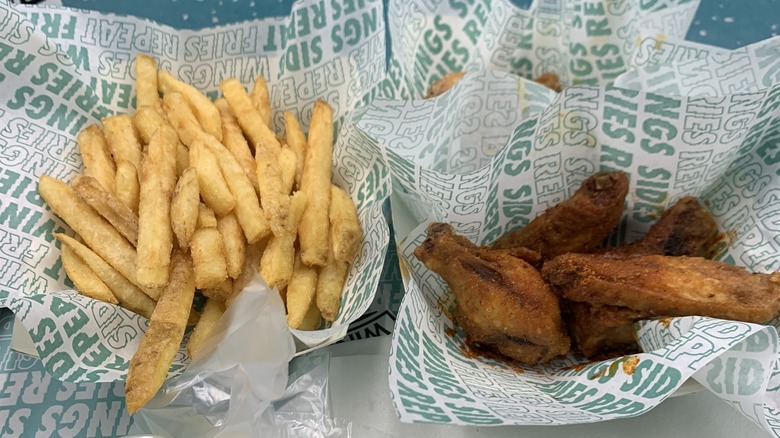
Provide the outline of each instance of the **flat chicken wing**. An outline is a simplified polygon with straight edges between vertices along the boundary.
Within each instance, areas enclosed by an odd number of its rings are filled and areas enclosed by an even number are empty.
[[[543,276],[559,296],[571,301],[627,307],[651,316],[681,316],[696,315],[758,323],[765,323],[780,313],[780,273],[765,274],[751,273],[742,268],[720,262],[697,257],[650,255],[625,258],[615,258],[608,255],[582,254],[566,254],[546,263],[542,270]]]
[[[695,197],[684,197],[663,212],[660,218],[640,240],[614,248],[607,248],[604,253],[614,256],[625,257],[656,254],[671,256],[706,256],[718,237],[718,226],[709,211],[700,205]],[[600,359],[631,353],[638,350],[634,337],[633,322],[652,316],[647,313],[623,307],[599,305],[582,302],[566,302],[565,306],[565,319],[574,343],[584,356],[591,359]]]
[[[467,343],[475,349],[501,354],[524,364],[534,364],[546,362],[569,351],[570,343],[562,321],[558,300],[535,268],[525,260],[539,260],[529,250],[507,251],[478,247],[463,237],[456,235],[451,225],[434,223],[429,226],[428,237],[414,252],[415,256],[447,282],[456,298],[455,322],[462,327],[467,335]]]
[[[546,261],[559,255],[572,252],[592,252],[618,224],[623,212],[624,203],[628,188],[628,178],[621,172],[599,172],[587,178],[572,197],[545,211],[522,229],[504,235],[493,244],[493,249],[501,249],[523,247],[539,252]]]
[[[696,198],[688,196],[681,199],[672,206],[666,209],[660,218],[640,240],[614,248],[607,249],[605,253],[618,256],[656,255],[705,257],[717,238],[719,230],[717,224],[709,211],[700,205]]]

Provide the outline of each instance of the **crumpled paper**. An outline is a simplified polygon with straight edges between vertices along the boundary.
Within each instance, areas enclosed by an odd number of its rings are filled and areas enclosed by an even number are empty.
[[[564,1],[536,2],[525,12],[503,0],[440,4],[409,0],[391,3],[388,23],[393,42],[388,101],[375,101],[359,121],[359,127],[387,150],[395,190],[420,225],[398,243],[407,291],[395,328],[390,365],[390,390],[401,421],[477,425],[572,424],[635,416],[655,407],[691,377],[775,436],[779,436],[777,320],[767,326],[697,317],[642,322],[637,327],[642,354],[589,363],[573,355],[539,367],[516,367],[463,353],[464,335],[449,317],[455,301],[444,282],[413,257],[412,250],[424,240],[427,221],[446,221],[474,242],[487,244],[505,233],[522,227],[542,211],[571,196],[585,178],[600,170],[621,170],[631,177],[623,220],[608,241],[613,245],[639,238],[670,204],[689,194],[704,200],[726,236],[715,258],[759,272],[780,270],[780,241],[776,240],[780,211],[780,89],[774,39],[734,53],[682,40],[697,3],[671,2],[594,2]],[[666,94],[663,89],[647,90],[655,65],[685,73],[696,60],[712,67],[692,71],[732,72],[686,83],[684,75],[676,82],[680,95]],[[465,78],[441,97],[419,101],[429,84],[449,71],[470,68]],[[569,87],[559,94],[537,89],[524,78],[555,71]],[[525,112],[520,104],[533,88],[532,101],[550,103]],[[698,91],[726,79],[731,84],[712,95]],[[753,69],[728,69],[736,59],[757,62]],[[613,82],[636,84],[636,89],[617,88]],[[758,71],[767,80],[750,81]],[[634,68],[645,80],[633,80]]]
[[[345,336],[349,324],[363,314],[374,298],[388,243],[388,230],[381,206],[389,194],[389,176],[380,150],[352,125],[346,115],[375,94],[385,72],[385,45],[382,1],[367,2],[348,7],[317,1],[296,2],[290,17],[272,18],[200,30],[177,30],[138,18],[61,8],[0,6],[0,97],[1,101],[0,205],[4,227],[0,233],[0,306],[11,308],[29,331],[44,364],[53,377],[70,382],[122,380],[147,321],[113,305],[97,302],[66,290],[69,285],[59,259],[59,243],[54,240],[51,232],[65,232],[68,227],[48,210],[37,193],[37,180],[43,173],[66,181],[82,169],[75,137],[79,130],[114,112],[131,112],[134,104],[134,61],[136,53],[147,53],[157,58],[159,66],[215,98],[220,80],[235,76],[249,87],[257,75],[267,76],[277,132],[283,131],[282,111],[295,112],[307,130],[314,101],[321,97],[333,105],[338,131],[334,147],[334,183],[346,189],[355,201],[366,239],[348,275],[342,307],[335,322],[329,327],[310,332],[293,331],[299,351],[336,342]],[[177,356],[173,371],[181,371],[189,361],[183,349]]]

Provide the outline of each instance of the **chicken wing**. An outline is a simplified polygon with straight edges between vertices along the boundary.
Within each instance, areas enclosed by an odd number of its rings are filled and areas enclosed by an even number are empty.
[[[699,204],[695,197],[684,197],[665,211],[661,217],[640,240],[614,248],[605,249],[604,253],[614,256],[625,257],[656,254],[672,256],[705,256],[718,237],[718,227],[710,212]],[[584,356],[591,359],[597,359],[631,353],[637,350],[633,327],[634,322],[652,315],[623,307],[604,305],[596,305],[585,302],[568,302],[564,304],[565,318],[573,342]]]
[[[601,172],[593,175],[585,180],[575,194],[569,199],[545,211],[520,230],[504,235],[493,244],[493,249],[501,249],[523,247],[539,252],[546,261],[562,254],[572,252],[592,252],[618,224],[623,212],[624,203],[628,188],[628,178],[621,172]]]
[[[569,351],[570,343],[562,321],[558,300],[535,268],[523,259],[538,260],[528,249],[508,251],[478,247],[463,237],[455,234],[453,228],[447,224],[435,223],[429,226],[428,237],[414,252],[415,256],[447,282],[456,298],[455,322],[462,327],[467,335],[467,343],[475,349],[503,355],[525,364],[534,364],[546,362]]]
[[[719,230],[717,224],[709,211],[700,205],[697,199],[691,196],[682,198],[672,206],[665,210],[661,217],[640,240],[615,248],[606,249],[605,253],[617,256],[656,255],[704,257],[717,238]]]
[[[580,254],[566,254],[546,263],[541,272],[554,291],[561,297],[571,301],[628,307],[651,316],[679,316],[696,315],[758,323],[765,323],[780,313],[780,273],[764,274],[753,274],[742,268],[719,262],[697,257],[650,255],[618,259],[608,255]]]

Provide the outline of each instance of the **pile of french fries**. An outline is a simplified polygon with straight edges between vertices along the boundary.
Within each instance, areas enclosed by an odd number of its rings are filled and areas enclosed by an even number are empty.
[[[39,192],[49,207],[75,231],[76,237],[58,233],[64,270],[83,295],[122,306],[151,320],[147,331],[131,362],[126,383],[127,408],[132,414],[159,391],[190,322],[197,322],[186,347],[193,358],[227,308],[257,271],[271,287],[278,288],[286,304],[289,327],[309,331],[337,317],[349,265],[355,261],[363,236],[354,202],[344,190],[332,184],[333,115],[331,107],[321,99],[314,104],[308,138],[293,113],[284,113],[285,137],[277,137],[273,130],[269,91],[264,78],[259,76],[249,94],[237,79],[227,79],[219,85],[224,97],[212,102],[195,88],[158,69],[154,58],[140,54],[136,59],[137,111],[132,115],[114,115],[84,129],[77,138],[85,169],[68,184],[45,175],[39,180]],[[197,290],[208,299],[199,315],[191,308]]]

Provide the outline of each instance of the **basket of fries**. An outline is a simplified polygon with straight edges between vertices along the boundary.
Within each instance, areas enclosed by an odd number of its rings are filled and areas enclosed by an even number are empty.
[[[396,84],[392,101],[374,101],[357,125],[386,148],[394,186],[393,210],[408,212],[415,222],[397,237],[406,292],[395,328],[389,368],[392,399],[403,422],[473,425],[546,425],[587,423],[641,415],[674,394],[688,380],[697,382],[771,433],[777,434],[779,253],[777,237],[779,162],[776,158],[780,92],[776,38],[731,51],[683,40],[698,4],[622,2],[615,3],[535,2],[528,11],[497,0],[484,15],[480,5],[433,5],[407,0],[390,9],[388,22],[394,50],[390,68]]]
[[[274,353],[257,379],[281,391],[291,355],[339,341],[373,301],[388,244],[388,227],[381,207],[389,193],[389,176],[378,146],[355,129],[348,116],[382,79],[383,75],[367,75],[369,63],[384,67],[384,27],[367,28],[364,40],[353,40],[294,66],[302,47],[319,46],[325,30],[288,39],[274,48],[248,46],[237,51],[229,39],[243,33],[269,33],[310,16],[312,4],[301,1],[285,19],[268,19],[200,31],[179,31],[140,19],[65,9],[46,9],[43,13],[76,23],[76,31],[88,36],[93,26],[121,22],[131,31],[126,40],[84,37],[76,46],[61,35],[46,36],[10,6],[2,6],[19,36],[5,72],[3,124],[15,127],[16,137],[7,141],[13,159],[3,162],[4,173],[25,183],[1,194],[4,208],[17,216],[10,225],[27,248],[36,247],[29,258],[8,259],[27,268],[14,272],[0,304],[11,309],[29,331],[41,359],[52,377],[72,382],[125,380],[128,411],[136,412],[158,392],[166,378],[185,370],[192,359],[202,366],[221,356],[220,342],[236,351],[266,348]],[[342,14],[335,24],[365,14],[381,16],[382,5],[370,4]],[[220,56],[206,50],[207,41]]]

